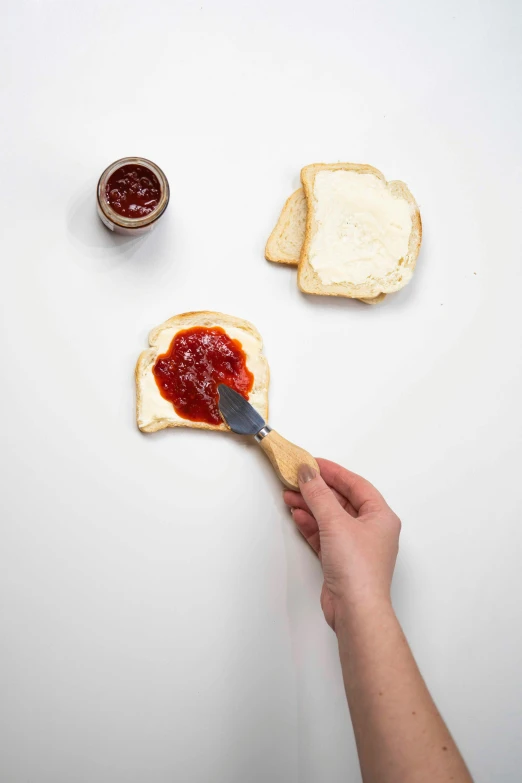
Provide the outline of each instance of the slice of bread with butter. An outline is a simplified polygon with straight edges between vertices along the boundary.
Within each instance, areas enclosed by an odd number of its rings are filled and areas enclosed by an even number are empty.
[[[307,203],[305,236],[298,269],[298,286],[305,293],[364,299],[370,299],[399,290],[411,280],[421,245],[422,229],[419,209],[407,186],[401,181],[387,182],[383,174],[372,166],[361,164],[339,163],[335,164],[313,164],[302,169],[301,178]]]
[[[152,433],[162,429],[181,426],[202,429],[228,431],[228,426],[223,422],[216,424],[192,420],[180,414],[171,402],[163,396],[155,376],[155,365],[168,351],[176,337],[194,329],[212,330],[216,328],[223,331],[244,354],[247,368],[253,377],[253,384],[248,399],[251,404],[266,421],[268,414],[269,365],[263,351],[262,339],[257,329],[248,321],[218,312],[206,311],[182,313],[173,317],[150,332],[149,339],[150,348],[142,352],[138,360],[135,371],[136,389],[136,411],[137,425],[142,432]],[[196,399],[200,397],[201,383],[206,387],[215,381],[213,368],[204,355],[202,359],[209,377],[201,381],[195,380],[193,393]]]
[[[307,202],[303,188],[298,188],[287,200],[275,227],[266,245],[265,254],[266,259],[273,262],[297,267],[305,238],[307,213]],[[361,301],[367,304],[376,304],[385,298],[385,293],[372,298],[362,298]]]

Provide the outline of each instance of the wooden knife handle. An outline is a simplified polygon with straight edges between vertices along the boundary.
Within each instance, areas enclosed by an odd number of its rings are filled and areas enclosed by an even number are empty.
[[[309,453],[285,439],[278,432],[271,430],[268,434],[259,441],[259,444],[269,458],[276,473],[284,485],[290,489],[299,491],[297,476],[299,466],[304,463],[309,465],[319,472],[319,467],[316,461]]]

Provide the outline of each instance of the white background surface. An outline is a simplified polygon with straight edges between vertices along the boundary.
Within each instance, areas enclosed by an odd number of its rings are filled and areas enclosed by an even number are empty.
[[[0,568],[0,778],[3,783],[262,783],[338,783],[360,779],[333,636],[320,616],[320,569],[285,513],[277,481],[261,452],[235,438],[186,430],[141,436],[134,423],[133,367],[152,327],[184,310],[213,309],[248,318],[261,330],[271,368],[271,420],[286,436],[371,478],[403,519],[402,545],[394,586],[395,605],[430,688],[478,781],[516,782],[522,766],[521,505],[521,324],[522,10],[518,2],[250,2],[18,2],[3,3],[0,33],[2,276],[2,470]],[[413,284],[378,307],[305,297],[298,292],[294,272],[265,262],[263,247],[285,199],[298,184],[302,164],[339,160],[367,162],[407,182],[422,207],[424,242]],[[113,237],[94,216],[94,192],[98,175],[113,159],[130,154],[149,156],[167,172],[173,193],[168,211],[153,235],[134,241]]]

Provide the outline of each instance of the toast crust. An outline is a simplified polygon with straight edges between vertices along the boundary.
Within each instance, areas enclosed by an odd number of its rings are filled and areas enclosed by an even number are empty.
[[[172,418],[163,416],[156,418],[144,417],[144,407],[143,382],[157,358],[164,351],[157,346],[164,330],[173,330],[172,339],[177,332],[197,326],[209,327],[220,326],[226,331],[232,327],[254,338],[256,345],[256,371],[254,375],[254,384],[250,397],[251,403],[254,396],[256,402],[255,407],[266,421],[268,417],[268,390],[270,375],[268,363],[262,351],[262,339],[260,333],[250,322],[236,317],[213,311],[193,311],[174,316],[152,330],[149,335],[149,348],[140,354],[135,369],[136,395],[136,418],[138,427],[142,432],[151,433],[162,429],[179,427],[223,431],[231,431],[226,424],[214,425],[204,422],[195,422],[178,416],[173,409]],[[156,389],[158,395],[162,400],[159,389]]]
[[[340,163],[336,164],[312,164],[303,168],[301,172],[301,178],[308,205],[305,238],[299,262],[298,275],[298,285],[301,291],[305,293],[372,300],[382,295],[399,290],[411,279],[420,249],[422,237],[422,225],[419,209],[413,196],[404,182],[398,181],[387,182],[381,171],[367,164]],[[360,285],[347,282],[327,284],[322,283],[309,261],[309,251],[312,239],[317,229],[314,205],[314,183],[317,173],[324,170],[331,171],[343,170],[372,175],[382,180],[393,195],[409,202],[412,225],[406,256],[398,261],[398,267],[408,271],[406,278],[399,274],[395,279],[381,278],[369,279]]]

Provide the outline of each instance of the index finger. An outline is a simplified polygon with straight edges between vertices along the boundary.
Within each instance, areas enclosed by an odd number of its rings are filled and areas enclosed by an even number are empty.
[[[321,474],[326,483],[349,500],[357,512],[374,511],[387,507],[386,502],[381,494],[371,483],[361,476],[331,461],[317,458]]]

